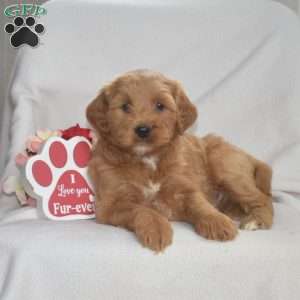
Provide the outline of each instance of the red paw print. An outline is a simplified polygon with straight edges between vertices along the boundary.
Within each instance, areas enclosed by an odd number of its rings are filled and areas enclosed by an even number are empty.
[[[42,199],[42,205],[45,215],[52,219],[81,219],[94,217],[94,196],[89,184],[87,174],[87,165],[90,158],[91,150],[91,144],[84,137],[76,137],[67,141],[58,137],[53,137],[46,142],[41,153],[31,158],[26,165],[26,177],[32,187],[35,194]]]

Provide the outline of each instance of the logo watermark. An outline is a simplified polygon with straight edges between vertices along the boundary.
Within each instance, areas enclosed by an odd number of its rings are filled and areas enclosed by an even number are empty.
[[[39,36],[44,33],[45,29],[44,25],[36,22],[36,18],[43,16],[47,14],[47,10],[43,7],[39,5],[35,4],[16,4],[8,6],[4,9],[4,15],[9,18],[14,18],[12,22],[6,24],[4,28],[5,32],[10,35],[10,42],[13,47],[17,48],[23,45],[27,45],[33,47],[39,46]]]
[[[28,16],[42,16],[47,14],[47,10],[43,7],[39,5],[35,4],[14,4],[16,5],[11,5],[6,7],[4,11],[4,15],[7,17]]]

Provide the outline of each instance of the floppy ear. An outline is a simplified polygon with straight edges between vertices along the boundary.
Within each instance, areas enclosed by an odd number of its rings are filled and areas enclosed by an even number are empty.
[[[195,121],[197,118],[197,110],[196,108],[191,102],[185,93],[180,83],[176,81],[172,81],[173,89],[173,95],[175,99],[175,101],[177,105],[177,127],[180,134],[183,134],[185,130],[189,128]]]
[[[107,123],[106,114],[108,110],[108,104],[104,87],[100,92],[100,93],[88,106],[86,110],[86,116],[89,122],[97,132],[100,135],[108,132],[108,125]]]

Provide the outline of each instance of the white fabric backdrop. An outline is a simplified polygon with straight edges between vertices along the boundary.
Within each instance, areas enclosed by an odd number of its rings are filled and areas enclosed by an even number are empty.
[[[300,3],[300,1],[298,0],[274,0],[288,6],[289,7],[299,13]]]
[[[12,48],[9,43],[9,39],[8,35],[3,31],[5,30],[0,30],[0,92],[0,128],[8,128],[10,121],[10,115],[7,101],[6,97],[9,85],[9,81],[13,64],[17,50]],[[7,143],[8,145],[8,138],[6,130],[0,130],[0,150],[2,155],[0,155],[0,174],[2,173],[5,165],[5,154],[8,150]],[[275,0],[289,7],[299,14],[300,6],[300,0]],[[4,11],[5,7],[17,3],[13,0],[2,0],[0,4],[0,11]],[[0,27],[2,28],[10,19],[4,17],[0,19]],[[39,0],[37,3],[41,4],[47,1],[45,0]]]

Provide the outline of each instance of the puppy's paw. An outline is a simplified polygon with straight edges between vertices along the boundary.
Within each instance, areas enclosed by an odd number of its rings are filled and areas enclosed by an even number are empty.
[[[270,229],[272,225],[273,221],[273,212],[268,209],[264,208],[259,208],[257,209],[252,211],[249,215],[242,219],[240,224],[240,228],[245,230],[249,230],[254,231],[252,230],[266,229]]]
[[[173,231],[171,225],[168,220],[164,217],[157,214],[146,211],[147,212],[141,212],[136,216],[135,223],[135,232],[138,238],[142,245],[149,248],[154,251],[159,252],[164,250],[168,246],[172,243]]]
[[[240,227],[242,229],[248,230],[269,229],[272,227],[273,221],[273,208],[272,204],[267,205],[269,206],[264,206],[255,208],[250,211],[249,215],[248,215],[241,220]]]
[[[234,223],[230,218],[226,216],[221,214],[217,214],[217,215],[208,216],[208,217],[201,219],[199,219],[195,226],[196,232],[200,235],[210,240],[217,240],[222,241],[233,240],[236,236],[238,232],[237,228]]]
[[[264,229],[264,223],[261,223],[257,222],[257,220],[250,218],[252,219],[247,219],[249,218],[242,220],[240,225],[240,229],[252,231],[260,229]]]

